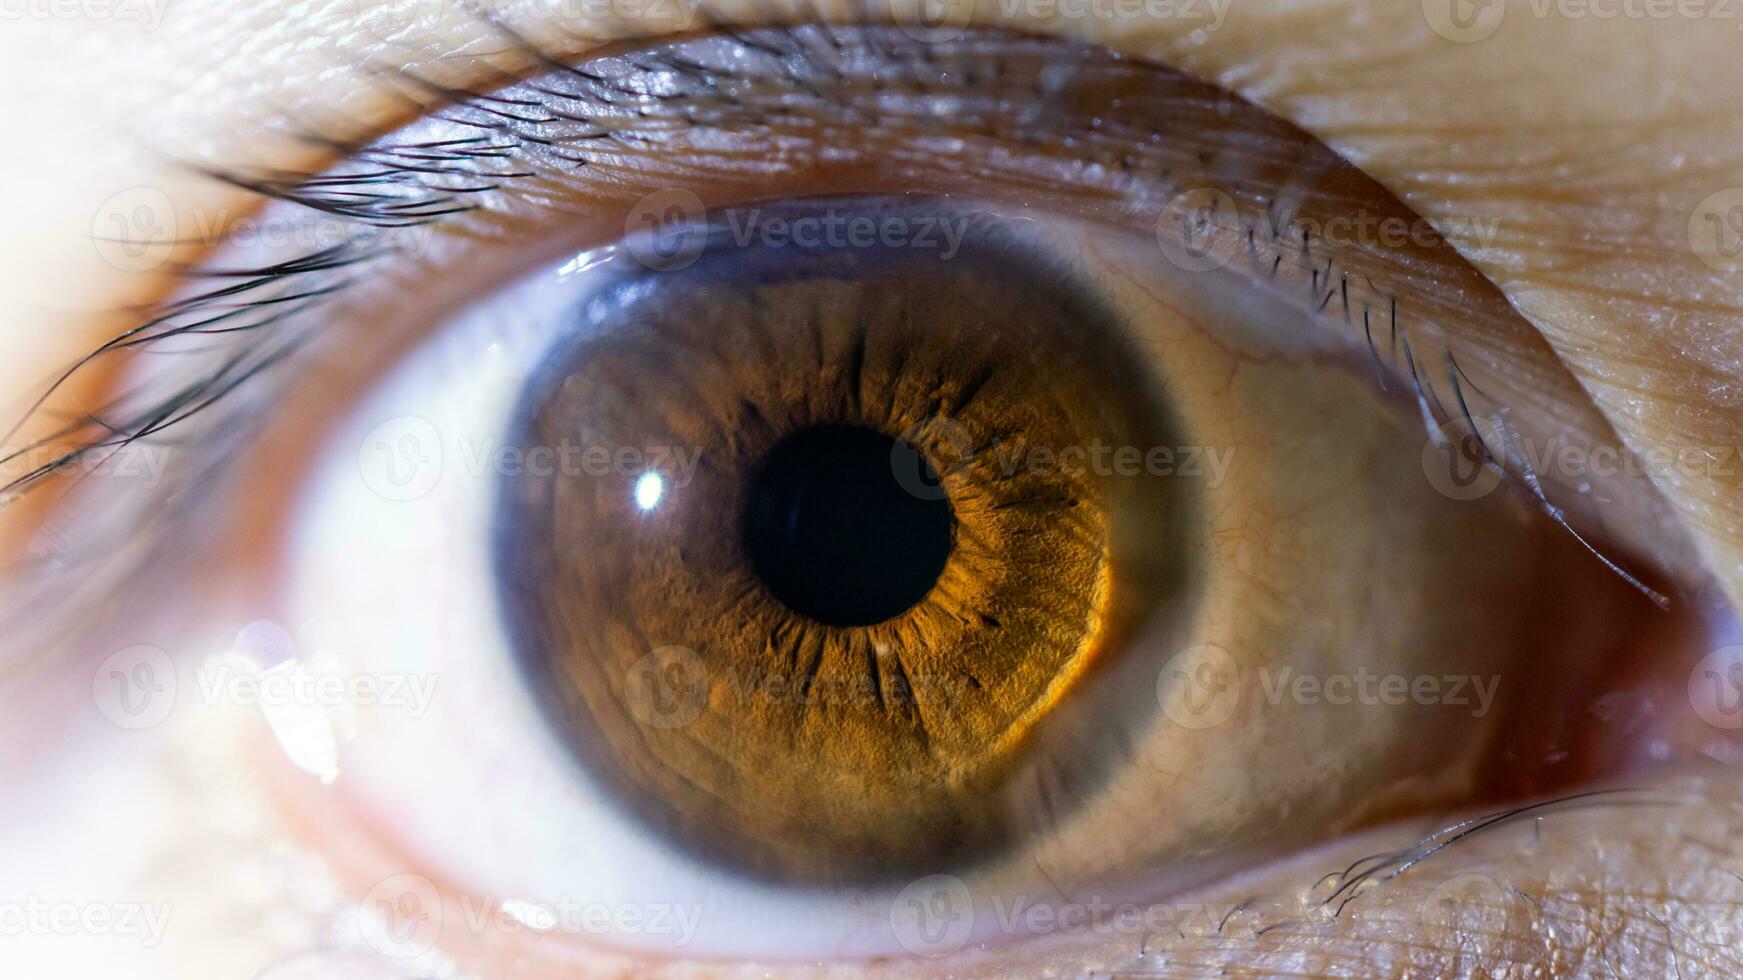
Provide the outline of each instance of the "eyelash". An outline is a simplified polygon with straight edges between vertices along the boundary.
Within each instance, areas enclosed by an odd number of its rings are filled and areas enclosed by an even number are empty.
[[[243,341],[214,370],[163,390],[126,393],[3,458],[8,464],[61,444],[69,447],[0,487],[8,501],[40,488],[53,477],[181,431],[195,418],[203,420],[175,474],[181,484],[156,498],[170,519],[147,521],[149,540],[135,542],[142,562],[157,558],[166,543],[185,541],[178,532],[272,413],[273,395],[293,383],[297,356],[318,332],[320,313],[356,282],[353,273],[394,253],[398,235],[430,232],[460,215],[489,208],[485,196],[536,174],[512,166],[517,154],[536,149],[580,169],[592,163],[565,150],[606,140],[624,147],[655,142],[669,127],[756,128],[776,117],[734,95],[732,85],[777,85],[779,95],[802,97],[828,111],[850,107],[829,97],[826,85],[845,79],[839,69],[850,35],[876,54],[880,94],[887,66],[928,96],[971,94],[1000,83],[1002,62],[976,58],[972,46],[953,61],[943,47],[912,40],[897,46],[869,18],[851,27],[801,26],[744,31],[720,24],[707,25],[740,47],[747,64],[774,68],[768,75],[722,71],[653,49],[626,56],[633,74],[618,79],[576,68],[493,20],[489,24],[554,82],[536,87],[545,100],[513,99],[445,86],[406,70],[385,76],[406,83],[417,112],[483,132],[472,138],[382,144],[307,131],[301,138],[344,162],[338,172],[244,171],[207,167],[201,173],[262,198],[343,223],[347,239],[295,259],[255,269],[197,265],[177,271],[186,281],[223,283],[167,302],[143,322],[108,341],[67,368],[25,414],[35,416],[66,384],[112,356],[184,352],[195,338],[219,337]],[[1321,261],[1307,230],[1298,235],[1274,197],[1262,217],[1246,219],[1246,260],[1274,281],[1286,258],[1308,270],[1308,309],[1356,329],[1382,380],[1389,374],[1412,388],[1427,427],[1461,416],[1492,464],[1615,573],[1664,608],[1670,602],[1585,541],[1545,494],[1527,461],[1497,458],[1482,437],[1466,400],[1461,369],[1449,348],[1444,367],[1457,410],[1450,412],[1414,354],[1397,296],[1361,273],[1353,300],[1350,274],[1329,254]],[[1142,164],[1139,151],[1110,154],[1106,164],[1125,173]],[[1081,131],[1088,152],[1105,137],[1097,119]],[[117,543],[100,539],[84,543],[94,556],[109,556]],[[709,106],[724,107],[725,120],[697,118]],[[540,127],[586,127],[580,132],[543,135]],[[77,564],[78,556],[58,555],[54,565]],[[949,125],[980,131],[955,114]],[[682,86],[682,91],[658,90],[662,79]],[[804,116],[825,128],[832,120]]]

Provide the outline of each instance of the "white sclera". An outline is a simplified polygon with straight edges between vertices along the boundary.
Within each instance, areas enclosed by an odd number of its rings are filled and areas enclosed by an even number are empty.
[[[498,612],[490,539],[502,441],[526,378],[560,340],[571,339],[594,276],[613,278],[630,255],[607,248],[572,258],[500,290],[444,325],[379,383],[333,435],[298,499],[286,622],[304,648],[333,653],[360,673],[418,676],[437,683],[426,713],[382,705],[358,721],[356,738],[341,743],[334,791],[384,829],[411,865],[381,873],[426,873],[456,883],[472,901],[488,901],[522,932],[574,932],[621,947],[707,957],[778,960],[941,954],[1031,930],[1010,911],[1057,900],[1055,888],[1035,873],[1040,853],[1021,852],[939,889],[932,875],[878,889],[800,889],[750,881],[684,854],[638,824],[593,784],[533,702]],[[1222,326],[1221,341],[1245,349],[1296,354],[1354,347],[1329,331],[1305,329],[1299,313],[1267,290],[1235,288],[1232,274],[1183,275],[1154,260],[1153,239],[1058,221],[1026,234],[1025,215],[1003,215],[1017,237],[1095,283],[1103,261],[1165,277],[1150,287]],[[1104,791],[1147,800],[1170,798],[1174,759],[1215,751],[1228,762],[1203,764],[1205,787],[1178,797],[1210,801],[1203,812],[1173,810],[1177,837],[1206,831],[1192,820],[1216,822],[1217,779],[1244,784],[1250,742],[1213,727],[1187,739],[1179,725],[1162,725],[1151,739],[1168,764],[1129,767],[1132,785]],[[1086,803],[1056,835],[1069,845],[1116,854],[1131,843],[1106,829],[1112,809]],[[685,480],[639,478],[628,491],[641,509],[681,504]],[[1211,384],[1196,406],[1223,408],[1227,392]],[[1051,857],[1081,864],[1085,851],[1062,845]],[[566,929],[565,908],[583,928]],[[658,916],[664,932],[645,928]]]
[[[421,717],[413,704],[373,705],[340,750],[334,793],[390,833],[412,866],[391,871],[434,872],[498,907],[541,909],[557,918],[557,929],[614,945],[703,956],[778,958],[854,956],[902,952],[888,917],[891,895],[791,889],[739,879],[674,851],[611,804],[558,741],[531,699],[498,614],[488,533],[508,418],[527,375],[568,328],[562,318],[615,259],[592,256],[519,281],[468,311],[396,366],[337,430],[312,470],[292,526],[286,622],[304,648],[332,652],[356,674],[419,678],[434,691]],[[668,502],[682,490],[649,473],[632,491],[644,510]],[[380,477],[414,474],[421,493],[412,495]],[[359,465],[374,453],[388,453],[379,466]]]

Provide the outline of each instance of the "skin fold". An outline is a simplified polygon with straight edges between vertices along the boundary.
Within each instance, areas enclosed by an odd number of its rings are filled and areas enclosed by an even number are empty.
[[[1522,2],[1478,10],[1500,22],[1484,37],[1446,21],[1438,3],[1232,3],[1223,18],[1020,17],[996,3],[972,11],[976,21],[1071,35],[1158,60],[1225,86],[1316,135],[1432,222],[1542,332],[1625,443],[1639,453],[1743,446],[1738,329],[1743,323],[1743,274],[1697,246],[1703,214],[1723,214],[1727,191],[1743,203],[1743,34],[1734,20],[1684,16],[1608,16]],[[378,131],[405,120],[409,106],[356,84],[357,63],[472,70],[486,83],[493,39],[454,5],[405,5],[418,29],[396,43],[375,36],[365,0],[302,3],[171,0],[156,24],[101,16],[0,20],[0,98],[21,148],[0,156],[0,204],[11,221],[0,246],[0,404],[17,414],[57,368],[131,321],[124,307],[162,295],[170,262],[141,273],[91,244],[114,195],[143,187],[168,196],[183,229],[215,233],[256,206],[243,195],[168,162],[182,159],[247,160],[285,119],[363,124]],[[1176,898],[1179,925],[1140,936],[1047,936],[949,966],[953,976],[1100,972],[1095,975],[1736,975],[1743,941],[1743,858],[1735,852],[1743,778],[1718,765],[1633,784],[1638,793],[1521,817],[1450,846],[1409,874],[1370,885],[1336,917],[1325,910],[1323,875],[1412,841],[1458,819],[1420,820],[1338,842]],[[211,907],[183,911],[211,939],[131,961],[123,949],[62,943],[52,951],[92,965],[129,963],[122,975],[235,976],[272,957],[269,903],[211,892]],[[1654,473],[1658,489],[1720,591],[1743,600],[1743,465]],[[139,894],[192,883],[248,834],[218,835],[188,815],[173,861],[110,842]],[[212,731],[208,772],[166,775],[147,747],[118,767],[115,803],[184,791],[243,758]],[[520,937],[467,952],[493,976],[544,976],[579,970],[573,951],[553,951]],[[515,22],[535,42],[579,55],[585,38],[642,34],[630,21]],[[793,974],[930,975],[928,963],[795,964]],[[288,839],[323,840],[318,818],[299,812],[271,818]],[[653,968],[624,958],[590,962],[584,975],[652,975]],[[766,967],[681,966],[679,975],[769,975]],[[272,159],[278,167],[321,165],[314,149],[307,160]],[[1475,235],[1485,219],[1497,219],[1495,236]],[[34,784],[14,778],[10,793],[29,794]]]

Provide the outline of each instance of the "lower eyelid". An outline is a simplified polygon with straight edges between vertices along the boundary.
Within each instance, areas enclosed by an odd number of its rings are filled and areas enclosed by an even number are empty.
[[[1737,788],[1735,776],[1709,766],[1658,778],[1620,793],[1567,801],[1490,824],[1391,877],[1396,865],[1381,859],[1448,838],[1443,829],[1506,812],[1495,810],[1391,826],[1340,840],[1172,900],[1159,928],[1122,935],[1055,936],[1026,955],[1071,957],[1074,967],[1147,975],[1181,969],[1264,973],[1425,972],[1443,976],[1499,964],[1573,971],[1598,959],[1623,972],[1678,972],[1723,955],[1737,922],[1724,912],[1739,885],[1701,844],[1689,849],[1670,840],[1682,833],[1701,840],[1724,838]],[[1346,884],[1375,868],[1383,869],[1350,894]]]

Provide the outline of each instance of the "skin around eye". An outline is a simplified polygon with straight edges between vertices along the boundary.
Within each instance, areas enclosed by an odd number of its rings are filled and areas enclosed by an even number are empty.
[[[1466,117],[1489,134],[1475,157],[1484,160],[1518,160],[1532,157],[1521,140],[1534,133],[1521,117],[1522,109],[1506,94],[1516,85],[1532,89],[1539,121],[1578,117],[1587,121],[1624,117],[1643,93],[1664,91],[1659,82],[1671,81],[1680,68],[1703,70],[1705,83],[1686,87],[1689,92],[1721,92],[1727,86],[1713,83],[1713,72],[1728,70],[1722,50],[1714,57],[1704,57],[1701,50],[1723,40],[1720,32],[1705,31],[1706,41],[1697,40],[1689,31],[1701,25],[1668,22],[1649,35],[1619,22],[1510,19],[1492,43],[1466,47],[1430,44],[1425,58],[1398,59],[1410,67],[1388,78],[1383,69],[1389,40],[1411,34],[1402,22],[1382,10],[1360,31],[1350,31],[1345,20],[1335,14],[1309,24],[1292,23],[1288,33],[1271,34],[1250,20],[1244,28],[1211,36],[1203,47],[1181,49],[1177,61],[1198,65],[1207,75],[1229,70],[1232,76],[1264,79],[1254,85],[1262,97],[1291,107],[1289,114],[1324,132],[1328,130],[1378,174],[1414,174],[1405,183],[1417,204],[1430,213],[1456,214],[1468,196],[1445,191],[1477,164],[1469,160],[1464,168],[1436,154],[1436,145],[1457,143],[1436,137],[1428,142],[1398,138],[1398,125],[1370,126],[1375,117],[1426,122],[1449,116]],[[1608,305],[1583,305],[1575,294],[1584,286],[1565,282],[1532,282],[1526,292],[1540,321],[1566,328],[1564,337],[1594,360],[1585,362],[1582,370],[1605,366],[1605,359],[1634,348],[1626,339],[1582,347],[1576,342],[1599,324],[1645,323],[1645,318],[1617,317]],[[1353,926],[1345,934],[1317,938],[1291,931],[1285,934],[1326,956],[1322,963],[1363,963],[1372,950],[1395,943],[1400,935],[1417,935],[1395,922],[1387,929],[1383,912],[1364,919],[1364,903],[1356,904],[1343,922],[1368,922],[1367,932]],[[1612,50],[1642,57],[1620,60],[1610,65],[1652,63],[1661,74],[1644,80],[1634,75],[1613,87],[1576,84],[1580,69],[1553,54],[1577,49],[1586,52]],[[1554,233],[1533,244],[1502,248],[1525,266],[1555,266],[1556,250],[1580,239],[1581,220],[1576,218],[1548,225]],[[1649,941],[1622,944],[1631,956],[1650,957],[1664,933],[1663,923],[1641,914],[1637,927],[1624,924],[1574,934],[1594,943],[1632,935]],[[1641,161],[1673,159],[1674,149],[1692,130],[1661,118],[1649,136],[1635,139],[1634,150]],[[1502,854],[1504,870],[1492,872],[1502,880],[1535,896],[1544,892],[1531,882],[1557,880],[1553,870],[1546,874],[1533,862],[1516,860],[1517,850],[1508,849]],[[1545,155],[1570,162],[1576,172],[1595,156],[1580,152],[1588,127],[1567,127],[1568,133],[1553,136],[1555,150]],[[1591,276],[1618,276],[1624,263],[1637,273],[1640,250],[1618,246],[1610,258],[1627,253],[1629,260],[1568,264]],[[1644,396],[1648,404],[1662,404],[1657,396],[1684,383],[1677,373],[1686,364],[1672,357],[1658,373]],[[1660,863],[1631,864],[1621,878],[1635,881],[1653,881],[1672,877],[1672,856],[1660,854]],[[1632,297],[1658,311],[1679,309],[1676,291],[1655,295],[1653,282],[1664,283],[1653,273]],[[1621,840],[1639,832],[1627,819],[1616,819],[1580,832],[1590,840]],[[1354,55],[1328,69],[1325,57],[1288,58],[1292,45],[1300,45],[1303,52],[1329,47],[1335,49],[1343,42]],[[1689,193],[1714,172],[1708,168],[1706,177],[1671,182],[1669,196],[1692,205],[1702,195]],[[1524,48],[1533,56],[1515,59],[1509,72],[1491,72],[1469,69],[1499,63],[1491,58]],[[1587,907],[1597,907],[1597,894],[1627,893],[1612,880],[1592,876]],[[1677,821],[1674,828],[1708,840],[1722,840],[1733,834],[1722,827],[1699,828]],[[1701,954],[1702,945],[1679,944],[1673,931],[1669,950],[1682,952],[1684,969]],[[1624,365],[1605,375],[1607,381],[1633,390],[1634,373]],[[1565,168],[1554,185],[1584,201],[1594,190],[1569,185]],[[1514,185],[1522,193],[1507,195],[1509,206],[1518,207],[1521,197],[1534,197],[1528,174]],[[1703,317],[1696,316],[1658,324],[1669,337]],[[1654,814],[1643,840],[1665,835],[1666,821]],[[1635,185],[1640,193],[1655,193],[1667,185],[1660,180],[1640,178]],[[1424,949],[1457,952],[1456,944],[1439,945],[1433,932],[1421,941]],[[1518,26],[1536,24],[1529,44],[1516,45]],[[1724,137],[1706,128],[1700,138],[1723,151]],[[1581,110],[1571,92],[1591,91],[1594,104]],[[38,288],[23,282],[11,295],[39,295]],[[1491,255],[1483,259],[1490,268],[1510,268],[1509,262]],[[1586,861],[1589,868],[1603,864],[1590,858],[1559,853],[1559,858]],[[1699,894],[1684,884],[1672,890],[1690,899]],[[1404,906],[1385,905],[1413,922],[1413,914]],[[1523,935],[1531,921],[1528,915],[1514,923]],[[1514,954],[1527,960],[1536,950],[1520,947]],[[1679,100],[1679,110],[1686,110],[1699,98]],[[1684,344],[1686,351],[1707,350],[1705,344]],[[1723,419],[1723,412],[1701,415],[1708,420]],[[204,56],[185,59],[190,66],[199,64]],[[1323,95],[1328,88],[1339,93],[1335,100]],[[1461,92],[1461,98],[1447,99],[1447,91]],[[1311,64],[1319,74],[1297,70]],[[1243,957],[1233,962],[1250,964],[1258,961]],[[1610,207],[1626,210],[1626,199]],[[1645,409],[1643,419],[1660,417]],[[1327,857],[1325,866],[1344,863]],[[1407,877],[1398,888],[1405,890],[1412,879]],[[1685,488],[1674,488],[1676,493],[1696,493]],[[1457,60],[1447,57],[1448,51],[1461,54]],[[1620,339],[1630,328],[1618,327]],[[1306,877],[1315,877],[1322,868],[1317,867]],[[1241,950],[1244,957],[1254,955],[1251,949]],[[1646,432],[1658,432],[1646,421]],[[1558,914],[1553,902],[1548,915]],[[1654,245],[1661,253],[1669,246]]]
[[[1439,493],[1421,471],[1421,422],[1404,389],[1379,386],[1367,347],[1322,339],[1341,329],[1229,267],[1215,278],[1156,262],[1155,234],[1029,212],[1036,240],[1063,256],[1120,312],[1190,446],[1231,449],[1240,461],[1220,476],[1196,472],[1204,502],[1186,539],[1210,543],[1194,556],[1196,608],[1186,621],[1146,635],[1066,698],[1048,720],[1054,752],[1037,771],[1037,796],[1070,791],[1050,779],[1112,751],[1121,762],[1080,808],[1057,807],[1044,834],[998,863],[959,879],[976,907],[968,939],[997,948],[1002,908],[1051,887],[1086,903],[1139,902],[1319,836],[1441,803],[1467,802],[1493,781],[1549,786],[1569,772],[1538,771],[1544,752],[1489,752],[1543,688],[1520,687],[1500,701],[1490,679],[1533,661],[1555,675],[1575,657],[1628,657],[1634,646],[1524,644],[1523,622],[1603,621],[1611,633],[1654,607],[1567,538],[1502,495],[1469,506]],[[455,349],[420,352],[350,416],[312,470],[301,519],[291,528],[284,618],[315,645],[375,673],[417,664],[455,679],[483,709],[441,700],[417,723],[383,716],[373,739],[344,745],[334,794],[288,785],[288,806],[329,827],[336,809],[392,847],[352,872],[364,887],[408,873],[430,880],[458,908],[508,894],[543,908],[569,896],[626,908],[729,892],[677,952],[706,959],[913,954],[896,924],[902,888],[865,886],[798,893],[736,880],[630,826],[552,750],[489,609],[476,610],[490,563],[452,531],[486,525],[490,495],[457,471],[411,508],[358,488],[355,451],[383,421],[419,417],[459,440],[440,454],[458,459],[499,431],[531,356],[482,372],[504,324],[519,319],[535,350],[574,299],[544,276],[488,301],[456,331]],[[1351,683],[1364,672],[1464,684],[1425,713],[1416,701],[1334,698],[1344,711],[1290,691],[1297,673]],[[439,755],[452,773],[489,772],[501,815],[444,808],[449,821],[419,819],[431,787],[405,760],[413,752]],[[355,528],[370,528],[371,552],[406,562],[404,574],[324,557],[357,545]],[[663,323],[652,339],[677,358],[698,316]],[[575,406],[622,383],[622,376],[586,376],[564,405]],[[570,275],[600,274],[603,259],[592,253],[561,262]],[[751,925],[788,916],[796,923],[778,945]],[[624,643],[639,661],[662,650],[650,636]],[[508,389],[476,403],[459,393],[474,384]],[[629,262],[661,256],[625,244],[611,259]],[[612,937],[648,951],[671,936]],[[822,372],[804,371],[787,384],[806,394]],[[1508,750],[1542,739],[1524,726]],[[729,325],[733,303],[707,303]],[[488,955],[456,936],[460,956]],[[611,561],[613,549],[598,548],[583,561]],[[610,500],[636,499],[627,479]],[[287,416],[308,420],[300,399]],[[1601,596],[1590,608],[1567,597]],[[614,327],[606,306],[596,327]],[[496,845],[478,848],[480,827]],[[419,588],[394,587],[415,573]],[[1347,610],[1329,621],[1315,610]]]

